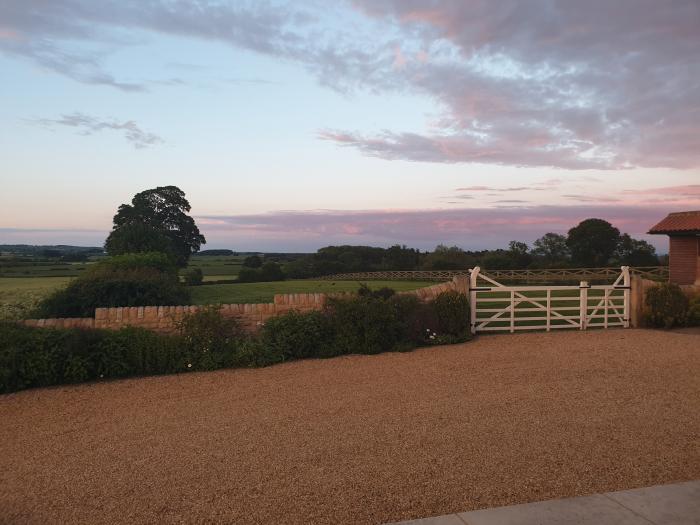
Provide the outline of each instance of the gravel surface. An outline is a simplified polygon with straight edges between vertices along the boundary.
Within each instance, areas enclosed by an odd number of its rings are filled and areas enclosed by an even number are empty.
[[[380,523],[495,506],[638,487],[700,478],[700,335],[638,330],[600,331],[484,336],[468,344],[419,350],[409,353],[303,361],[257,370],[235,370],[138,379],[22,392],[0,397],[0,523]]]

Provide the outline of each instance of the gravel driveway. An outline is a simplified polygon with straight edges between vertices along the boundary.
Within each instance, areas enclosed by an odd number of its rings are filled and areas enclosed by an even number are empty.
[[[139,379],[28,391],[0,397],[0,523],[380,523],[487,507],[696,479],[700,478],[700,335],[639,330],[611,330],[486,336],[467,344],[403,353],[304,361],[255,370],[236,370]]]

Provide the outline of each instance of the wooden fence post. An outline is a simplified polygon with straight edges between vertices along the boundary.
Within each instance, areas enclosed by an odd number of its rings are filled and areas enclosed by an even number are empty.
[[[586,325],[588,306],[588,290],[589,286],[587,281],[581,281],[579,286],[580,294],[580,330],[586,330]]]
[[[476,317],[477,297],[476,299],[477,291],[476,292],[477,285],[477,281],[480,268],[478,266],[470,271],[469,289],[470,307],[470,317],[471,333],[476,335]]]

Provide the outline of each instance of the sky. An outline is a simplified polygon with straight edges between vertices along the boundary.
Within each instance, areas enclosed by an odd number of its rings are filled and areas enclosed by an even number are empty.
[[[309,0],[305,1],[113,0],[0,0],[0,243],[102,245],[117,207],[142,189],[175,184],[185,192],[208,247],[244,251],[311,251],[329,244],[406,245],[427,250],[440,243],[471,249],[505,247],[510,239],[531,243],[546,232],[564,233],[584,218],[599,217],[666,252],[667,238],[645,233],[669,212],[700,209],[700,4],[697,0],[498,0]]]

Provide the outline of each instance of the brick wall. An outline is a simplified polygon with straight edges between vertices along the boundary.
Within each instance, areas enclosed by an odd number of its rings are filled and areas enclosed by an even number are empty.
[[[700,260],[699,247],[700,239],[695,236],[670,236],[670,256],[669,260],[670,274],[670,282],[682,285],[690,285],[695,283],[700,276]]]
[[[23,321],[26,325],[43,327],[64,328],[72,327],[87,328],[118,329],[127,326],[136,326],[164,333],[173,332],[176,328],[177,324],[186,314],[195,312],[205,307],[193,305],[194,306],[157,306],[135,307],[96,308],[95,318],[49,319],[32,319]],[[298,293],[294,294],[276,294],[272,303],[246,304],[221,304],[221,311],[224,316],[236,317],[247,331],[256,332],[267,319],[293,310],[304,312],[322,309],[328,297],[341,296],[345,294]],[[468,293],[468,279],[464,277],[455,277],[453,281],[402,293],[415,295],[425,301],[433,299],[443,291],[456,290],[464,293]]]

